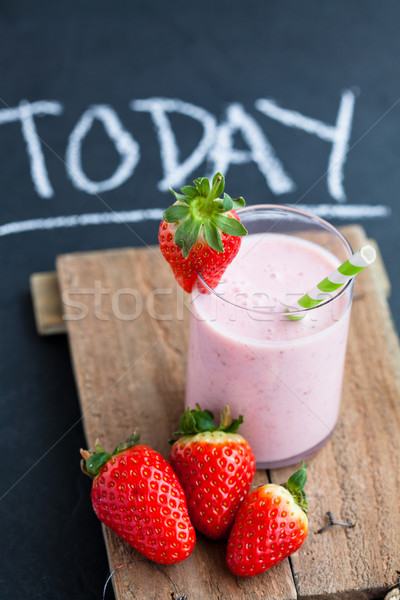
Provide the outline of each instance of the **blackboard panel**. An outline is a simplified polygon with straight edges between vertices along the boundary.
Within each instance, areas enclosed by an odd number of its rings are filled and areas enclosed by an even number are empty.
[[[378,241],[393,285],[391,308],[399,328],[400,298],[398,256],[400,250],[398,194],[399,178],[400,43],[398,33],[400,8],[397,2],[342,1],[214,3],[160,2],[111,3],[73,0],[67,3],[3,2],[0,8],[0,187],[1,191],[0,246],[3,281],[0,291],[3,473],[0,504],[4,525],[1,544],[4,592],[17,597],[99,598],[107,570],[100,530],[88,504],[89,483],[80,476],[76,450],[84,442],[65,338],[39,339],[35,333],[28,281],[32,272],[53,269],[55,255],[72,251],[155,243],[159,216],[171,200],[165,175],[178,173],[170,164],[182,164],[197,151],[197,163],[185,173],[185,182],[211,171],[227,153],[226,139],[230,144],[230,162],[226,163],[227,189],[234,195],[244,195],[249,203],[279,203],[304,205],[337,224],[361,222],[369,235]],[[176,142],[163,153],[156,121],[168,122]],[[339,115],[348,119],[338,127],[342,136],[332,142]],[[198,149],[208,123],[208,148]],[[46,112],[29,120],[29,110]],[[116,176],[104,189],[95,185]],[[162,99],[149,110],[150,99]],[[271,171],[279,178],[271,184]]]

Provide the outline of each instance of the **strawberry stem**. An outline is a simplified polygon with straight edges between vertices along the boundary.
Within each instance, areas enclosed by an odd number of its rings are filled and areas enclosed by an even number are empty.
[[[215,200],[223,193],[225,186],[225,179],[220,173],[216,173],[213,179],[211,189],[206,199],[204,204],[204,208],[206,213],[211,212],[210,210]]]
[[[236,419],[232,419],[230,408],[228,404],[226,404],[220,415],[220,425],[217,431],[222,431],[232,433],[236,433],[243,422],[243,416],[241,415]]]

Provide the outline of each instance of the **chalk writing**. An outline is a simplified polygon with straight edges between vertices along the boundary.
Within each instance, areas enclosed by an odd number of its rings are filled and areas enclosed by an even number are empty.
[[[147,221],[161,221],[165,208],[154,208],[150,209],[138,209],[127,211],[108,211],[97,213],[91,213],[32,219],[11,222],[0,225],[0,237],[36,231],[103,225],[117,225]],[[321,204],[317,205],[295,204],[295,207],[306,212],[311,212],[316,215],[326,219],[332,218],[357,221],[363,218],[377,218],[388,217],[391,213],[390,207],[382,205]]]
[[[137,100],[130,103],[132,110],[145,112],[149,111],[156,127],[160,149],[160,153],[164,175],[163,179],[159,182],[158,187],[162,192],[174,186],[178,187],[183,185],[188,177],[206,158],[215,141],[217,126],[216,118],[206,110],[195,105],[178,100],[162,98],[152,98],[145,100]],[[170,111],[185,115],[198,121],[202,124],[204,131],[203,136],[195,149],[187,159],[179,164],[179,151],[176,139],[167,115]]]
[[[244,164],[253,161],[265,178],[267,184],[275,195],[291,192],[295,188],[295,184],[286,173],[274,150],[264,134],[261,128],[253,118],[245,112],[243,107],[239,104],[233,104],[228,107],[226,122],[220,125],[218,129],[215,144],[210,153],[213,164],[212,172],[220,171],[225,174],[228,172],[230,164]],[[239,131],[249,147],[249,151],[236,150],[233,146],[233,135]]]
[[[61,114],[63,110],[62,106],[59,102],[49,101],[39,101],[31,103],[22,100],[17,108],[6,108],[0,109],[0,124],[15,122],[20,120],[22,134],[26,143],[26,147],[29,160],[31,177],[35,189],[39,196],[45,198],[49,198],[53,196],[54,192],[49,180],[41,145],[41,140],[38,135],[34,119],[35,116],[53,115],[57,116]]]
[[[222,122],[218,123],[216,117],[204,108],[178,99],[156,97],[131,101],[129,105],[134,112],[149,112],[156,130],[163,175],[157,187],[162,191],[183,185],[202,163],[206,163],[211,174],[218,170],[226,175],[231,165],[253,163],[264,177],[266,184],[276,196],[294,191],[296,186],[268,139],[260,124],[238,103],[229,104]],[[105,104],[98,104],[89,107],[81,116],[68,138],[65,159],[66,172],[75,187],[89,194],[97,194],[117,188],[133,176],[136,167],[140,160],[140,148],[138,143],[122,123],[113,107]],[[288,127],[296,128],[333,144],[326,171],[328,192],[335,201],[342,202],[346,200],[343,169],[349,145],[355,98],[353,91],[346,90],[342,93],[335,125],[328,124],[295,111],[280,107],[271,99],[258,99],[254,106],[264,115]],[[21,101],[18,107],[0,109],[0,124],[19,121],[26,145],[33,185],[39,197],[48,198],[54,195],[47,170],[42,149],[43,140],[38,135],[34,117],[47,115],[58,116],[63,112],[62,104],[55,101],[43,101],[33,102]],[[112,175],[100,181],[93,181],[84,173],[82,157],[82,146],[96,119],[101,122],[108,137],[120,156],[120,162]],[[177,113],[197,121],[202,125],[203,133],[194,150],[184,160],[180,160],[180,151],[169,117],[170,113]],[[234,147],[234,137],[238,132],[241,136],[248,149],[243,150]]]
[[[74,186],[90,194],[98,194],[118,187],[131,177],[140,158],[139,146],[132,136],[123,126],[116,113],[109,105],[94,105],[87,110],[78,121],[69,138],[66,154],[66,170]],[[121,162],[112,176],[102,181],[94,182],[85,175],[82,165],[82,142],[92,127],[95,119],[101,120],[105,130],[115,147],[121,158]]]
[[[297,128],[311,134],[315,135],[321,139],[332,143],[332,150],[329,159],[327,173],[327,180],[328,190],[333,198],[338,201],[345,201],[346,197],[343,185],[343,166],[346,159],[349,143],[354,107],[355,96],[352,91],[346,90],[342,95],[337,118],[336,125],[330,126],[318,120],[307,117],[295,111],[281,108],[272,100],[260,99],[255,103],[256,108],[269,117],[287,126]]]

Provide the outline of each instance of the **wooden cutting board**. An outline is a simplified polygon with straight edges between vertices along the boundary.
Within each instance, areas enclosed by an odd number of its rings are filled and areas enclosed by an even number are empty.
[[[308,461],[309,535],[305,544],[296,554],[260,576],[247,579],[232,576],[225,565],[225,542],[210,542],[199,534],[194,553],[182,563],[164,568],[182,595],[187,594],[189,600],[321,599],[382,598],[386,589],[397,582],[400,558],[400,351],[387,303],[389,285],[382,263],[378,261],[357,277],[349,337],[340,421],[331,440],[317,455]],[[170,270],[156,247],[70,254],[57,257],[57,274],[32,275],[31,284],[38,327],[41,333],[68,331],[73,367],[81,404],[83,422],[89,448],[98,437],[102,446],[110,450],[138,425],[142,431],[142,441],[168,457],[170,433],[175,429],[183,407],[188,333],[189,298],[175,283]],[[169,599],[172,585],[149,564],[135,562],[115,573],[113,584],[117,600]],[[140,556],[105,527],[104,534],[111,570]],[[257,472],[255,485],[267,481],[283,483],[294,468]],[[355,249],[367,242],[361,227],[345,227],[343,231]],[[352,528],[335,526],[320,534],[316,532],[328,522],[326,511],[331,511],[336,519],[353,524]]]

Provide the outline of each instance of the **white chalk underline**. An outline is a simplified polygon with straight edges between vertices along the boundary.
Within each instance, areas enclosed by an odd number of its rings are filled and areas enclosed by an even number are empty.
[[[150,220],[161,221],[164,209],[160,208],[140,209],[135,210],[91,213],[24,220],[7,223],[0,225],[0,237],[27,232],[95,225],[134,223]],[[350,219],[354,220],[359,219],[388,217],[391,212],[390,207],[383,205],[341,205],[321,204],[317,205],[295,204],[297,208],[324,218]]]

